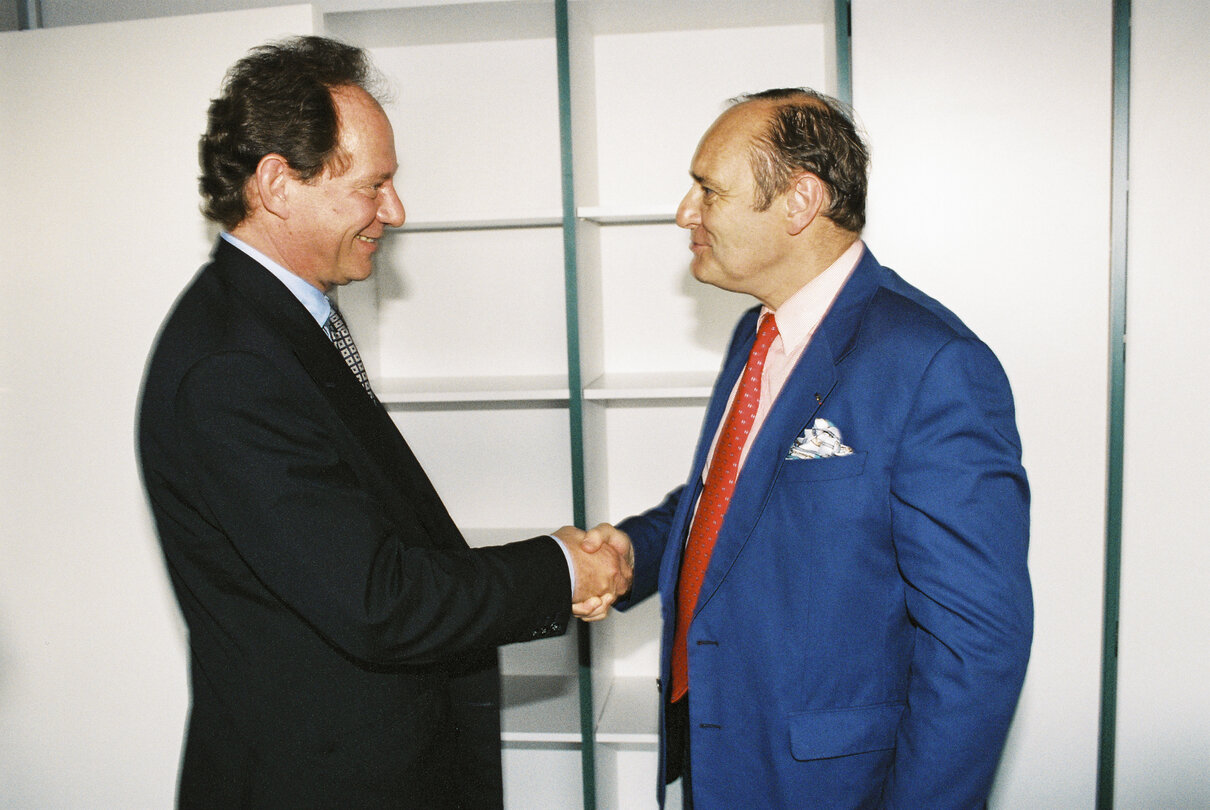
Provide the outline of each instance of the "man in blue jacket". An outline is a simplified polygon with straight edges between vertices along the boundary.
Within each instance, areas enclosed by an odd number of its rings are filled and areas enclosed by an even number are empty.
[[[691,163],[692,186],[678,209],[677,222],[690,232],[695,278],[760,301],[739,321],[711,398],[687,482],[651,511],[590,533],[590,542],[633,541],[636,579],[622,610],[658,590],[662,602],[661,767],[667,782],[684,775],[687,804],[701,810],[748,808],[973,808],[986,801],[1025,674],[1032,634],[1032,600],[1027,568],[1029,495],[1008,381],[993,353],[953,314],[881,265],[862,241],[868,153],[849,115],[833,100],[811,90],[772,90],[738,99],[706,132]]]

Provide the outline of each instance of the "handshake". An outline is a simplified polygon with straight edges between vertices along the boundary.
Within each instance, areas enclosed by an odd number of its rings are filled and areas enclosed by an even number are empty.
[[[564,543],[570,554],[575,572],[575,587],[572,610],[574,615],[585,621],[596,621],[605,617],[613,603],[630,590],[634,572],[634,553],[628,534],[609,524],[603,523],[587,531],[566,525],[553,534]]]

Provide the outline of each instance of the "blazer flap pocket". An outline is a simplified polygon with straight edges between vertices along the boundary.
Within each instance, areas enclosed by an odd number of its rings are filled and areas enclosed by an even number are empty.
[[[797,714],[790,717],[790,733],[791,753],[796,760],[805,761],[843,756],[893,748],[904,704],[895,703],[843,709],[821,710]]]
[[[781,475],[789,481],[818,481],[831,480],[862,475],[868,454],[868,450],[849,455],[815,459],[788,459],[783,461]]]

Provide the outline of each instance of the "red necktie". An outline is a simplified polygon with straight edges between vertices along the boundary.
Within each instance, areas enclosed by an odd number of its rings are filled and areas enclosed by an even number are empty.
[[[763,320],[748,358],[743,377],[730,408],[712,458],[684,554],[677,594],[677,618],[671,666],[672,701],[679,700],[688,690],[687,634],[714,545],[734,490],[739,471],[741,455],[756,414],[760,396],[762,373],[767,353],[778,331],[773,315],[769,314]]]

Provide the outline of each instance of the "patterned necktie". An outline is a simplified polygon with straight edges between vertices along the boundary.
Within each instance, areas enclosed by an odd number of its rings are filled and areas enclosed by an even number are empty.
[[[760,398],[762,372],[768,351],[778,331],[773,315],[769,313],[762,322],[749,356],[742,380],[729,410],[712,458],[685,550],[677,592],[677,617],[671,666],[672,701],[679,700],[688,690],[687,634],[714,545],[735,488],[742,452],[753,423]]]
[[[377,403],[377,398],[371,389],[364,365],[347,326],[334,302],[331,308],[330,316],[325,326],[325,331],[334,345],[339,351],[347,364],[372,400]]]

